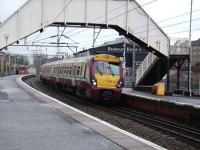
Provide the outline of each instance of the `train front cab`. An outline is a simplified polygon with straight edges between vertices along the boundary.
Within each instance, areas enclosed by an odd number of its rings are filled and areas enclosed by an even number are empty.
[[[92,64],[91,81],[91,87],[92,85],[91,92],[91,97],[99,101],[114,101],[120,99],[121,95],[123,81],[122,74],[122,65],[120,59],[114,56],[110,55],[103,54],[99,54],[94,56]]]

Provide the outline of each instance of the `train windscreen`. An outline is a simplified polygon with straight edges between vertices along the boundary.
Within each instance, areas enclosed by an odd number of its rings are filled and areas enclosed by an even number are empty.
[[[120,70],[119,63],[114,62],[110,62],[96,61],[95,64],[95,73],[98,74],[102,75],[104,74],[111,75],[115,76],[113,75],[118,75],[120,74]]]

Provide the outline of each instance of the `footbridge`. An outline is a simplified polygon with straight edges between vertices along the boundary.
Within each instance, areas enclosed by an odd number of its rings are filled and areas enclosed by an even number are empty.
[[[144,10],[142,7],[146,5],[150,4],[150,2],[143,5],[139,5],[135,0],[28,0],[25,4],[4,22],[0,26],[0,49],[6,48],[8,46],[38,31],[42,31],[45,27],[58,25],[62,26],[93,27],[98,27],[111,28],[117,30],[119,34],[123,35],[127,37],[141,46],[147,49],[159,58],[167,60],[169,53],[169,39],[165,33],[162,30]],[[140,76],[140,78],[145,74],[144,70]],[[138,83],[141,79],[137,79]],[[154,63],[148,63],[151,65]]]

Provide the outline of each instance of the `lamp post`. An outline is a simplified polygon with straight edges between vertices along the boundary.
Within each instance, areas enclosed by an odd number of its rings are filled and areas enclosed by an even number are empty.
[[[124,40],[123,45],[123,50],[124,48],[123,56],[124,70],[124,80],[126,77],[126,44]]]
[[[189,96],[192,96],[191,85],[191,79],[192,71],[191,73],[192,69],[191,71],[192,59],[192,55],[191,40],[191,35],[192,21],[192,14],[193,0],[191,0],[190,15],[190,19],[189,34],[189,63],[188,78],[188,88]]]

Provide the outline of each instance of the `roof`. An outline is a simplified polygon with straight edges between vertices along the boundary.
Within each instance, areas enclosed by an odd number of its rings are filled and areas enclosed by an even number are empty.
[[[135,43],[131,41],[126,38],[122,37],[124,38],[118,38],[114,40],[106,42],[103,44],[97,47],[95,47],[83,50],[76,53],[77,54],[79,54],[84,53],[89,51],[93,51],[100,48],[105,47],[114,46],[118,44],[120,44],[127,43],[125,44],[133,46],[134,45],[139,47],[140,46]]]
[[[195,41],[192,41],[192,46],[200,46],[200,39],[199,39]]]
[[[100,45],[100,47],[103,46],[111,45],[116,44],[122,43],[131,44],[132,41],[131,41],[124,37],[120,37],[122,38],[117,38],[114,40],[106,42],[103,43],[105,44]],[[135,44],[136,44],[136,43],[135,42]]]

